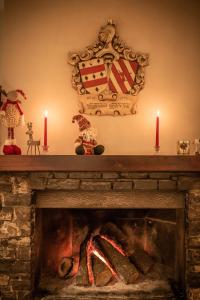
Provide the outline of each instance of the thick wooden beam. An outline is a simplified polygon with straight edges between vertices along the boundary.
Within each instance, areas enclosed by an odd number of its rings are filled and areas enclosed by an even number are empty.
[[[81,191],[49,191],[37,191],[35,197],[36,195],[36,208],[74,208],[103,209],[117,209],[121,208],[126,209],[149,208],[173,209],[184,208],[185,204],[184,193],[176,192],[167,192],[145,191],[121,192],[101,192],[93,191],[89,192]]]
[[[132,172],[130,171],[139,172],[189,172],[200,172],[200,156],[174,156],[152,155],[113,155],[91,156],[62,155],[55,155],[25,156],[27,155],[19,156],[6,156],[0,155],[0,171],[91,171],[113,171]]]

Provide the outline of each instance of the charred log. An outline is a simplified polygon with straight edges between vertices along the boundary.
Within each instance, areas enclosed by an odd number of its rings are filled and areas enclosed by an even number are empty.
[[[87,264],[87,251],[86,247],[87,243],[87,239],[83,244],[80,250],[80,261],[78,273],[76,277],[76,285],[81,286],[88,286],[90,285],[88,273]]]
[[[130,259],[140,272],[144,274],[147,274],[150,270],[154,264],[154,260],[150,257],[148,253],[143,250],[143,249],[138,246],[135,246],[134,251],[134,252],[130,257]]]
[[[130,262],[129,258],[118,251],[107,241],[99,236],[97,238],[96,236],[96,241],[106,255],[108,259],[116,271],[116,272],[120,278],[124,283],[129,284],[133,283],[138,279],[139,275],[139,273],[135,266]]]
[[[109,222],[105,224],[102,228],[100,233],[109,237],[113,239],[117,242],[118,242],[123,245],[125,243],[126,237],[125,239],[125,234],[123,232],[116,224]]]
[[[95,285],[95,286],[99,287],[108,285],[112,278],[112,274],[108,267],[99,259],[97,257],[93,256],[92,258],[93,270]]]
[[[62,258],[62,259],[58,267],[58,274],[61,278],[65,277],[70,274],[71,271],[73,266],[73,259],[70,257],[66,257]]]

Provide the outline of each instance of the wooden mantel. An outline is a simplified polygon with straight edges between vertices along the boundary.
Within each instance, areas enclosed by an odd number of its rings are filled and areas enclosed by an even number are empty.
[[[157,155],[113,155],[91,156],[61,155],[52,155],[30,156],[25,155],[23,156],[6,156],[0,155],[0,171],[39,171],[106,171],[113,172],[111,171],[134,172],[200,172],[200,156],[179,156]]]

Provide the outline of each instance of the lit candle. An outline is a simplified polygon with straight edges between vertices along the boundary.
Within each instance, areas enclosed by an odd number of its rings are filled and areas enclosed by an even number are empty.
[[[44,114],[44,143],[43,150],[46,151],[48,150],[47,139],[47,121],[48,111],[46,110]]]
[[[155,147],[156,151],[159,151],[160,146],[159,141],[159,129],[160,117],[160,113],[158,109],[156,119],[156,134]]]

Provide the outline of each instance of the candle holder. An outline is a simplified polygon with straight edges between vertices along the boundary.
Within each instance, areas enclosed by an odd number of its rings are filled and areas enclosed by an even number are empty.
[[[49,146],[45,145],[43,145],[43,152],[48,152],[48,150]]]
[[[157,154],[160,150],[160,146],[155,146],[155,151]]]

